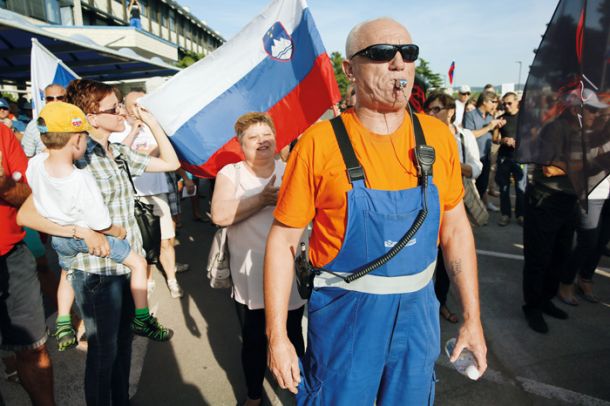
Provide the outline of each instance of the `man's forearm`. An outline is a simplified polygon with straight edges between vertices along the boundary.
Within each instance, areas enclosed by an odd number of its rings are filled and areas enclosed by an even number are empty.
[[[267,242],[264,264],[264,295],[267,337],[271,340],[275,337],[282,337],[287,335],[286,326],[289,299],[293,283],[293,269],[294,259],[291,251],[291,247],[296,253],[296,246],[303,230],[296,230],[296,243],[290,240],[294,240],[294,229],[288,229],[280,225],[275,222],[271,228]]]
[[[448,274],[458,291],[465,322],[470,319],[479,320],[480,315],[476,252],[473,235],[465,213],[458,219],[456,224],[452,224],[448,227],[443,226],[444,229],[441,235],[441,242],[446,269]]]

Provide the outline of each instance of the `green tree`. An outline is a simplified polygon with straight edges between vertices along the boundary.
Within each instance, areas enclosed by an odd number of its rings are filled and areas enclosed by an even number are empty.
[[[342,63],[344,58],[342,56],[340,52],[335,51],[331,54],[330,58],[334,69],[335,77],[339,87],[342,98],[345,98],[346,89],[349,84],[349,82],[342,68]]]
[[[199,54],[192,51],[186,51],[184,52],[183,57],[175,64],[179,67],[182,68],[186,68],[199,60],[204,58],[205,54]]]
[[[430,67],[429,62],[422,58],[419,58],[419,66],[416,67],[416,73],[426,80],[426,81],[431,87],[438,88],[443,87],[444,82],[441,75],[432,71]]]

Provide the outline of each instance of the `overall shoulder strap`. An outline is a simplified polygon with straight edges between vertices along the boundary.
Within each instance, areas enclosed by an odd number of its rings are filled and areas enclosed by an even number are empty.
[[[411,115],[412,118],[415,136],[416,145],[418,146],[423,145],[427,145],[421,124],[416,114]]]
[[[353,184],[355,181],[364,180],[365,176],[362,167],[357,159],[349,138],[341,116],[338,116],[330,120],[336,138],[344,161],[347,169],[348,180]]]
[[[411,114],[412,122],[414,130],[416,144],[414,154],[418,171],[418,176],[420,180],[420,185],[427,181],[427,177],[433,175],[432,167],[435,160],[435,152],[434,148],[427,145],[421,124],[416,114]]]

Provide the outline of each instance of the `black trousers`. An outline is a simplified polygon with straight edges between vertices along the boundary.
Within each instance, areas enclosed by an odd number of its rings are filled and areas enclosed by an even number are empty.
[[[530,184],[526,190],[523,234],[524,250],[523,291],[525,304],[529,307],[538,307],[555,296],[559,286],[560,279],[568,262],[577,220],[577,199],[575,195],[552,191],[543,186],[536,184]]]
[[[450,286],[450,280],[445,267],[443,255],[441,250],[439,247],[435,271],[435,279],[434,288],[436,296],[441,306],[445,306]]]
[[[265,316],[264,309],[251,310],[245,305],[235,302],[240,323],[242,330],[242,350],[241,354],[242,364],[246,380],[248,395],[249,399],[260,399],[262,395],[263,382],[267,364],[267,341],[265,331]],[[288,312],[287,325],[288,337],[294,346],[298,356],[302,357],[304,353],[304,343],[302,331],[302,318],[304,311],[304,306]]]

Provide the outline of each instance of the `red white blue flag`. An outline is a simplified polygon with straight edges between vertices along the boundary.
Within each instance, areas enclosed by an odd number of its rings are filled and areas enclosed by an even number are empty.
[[[453,61],[450,66],[448,73],[449,83],[451,87],[453,84],[454,73],[455,67],[455,62]]]
[[[267,111],[276,125],[278,150],[287,145],[313,123],[341,97],[335,80],[333,68],[314,23],[312,16],[304,0],[274,0],[266,9],[233,38],[208,56],[176,75],[159,89],[143,98],[141,104],[155,115],[167,133],[179,156],[185,169],[200,177],[213,177],[224,165],[242,160],[243,156],[235,137],[233,126],[238,116],[251,111]]]

